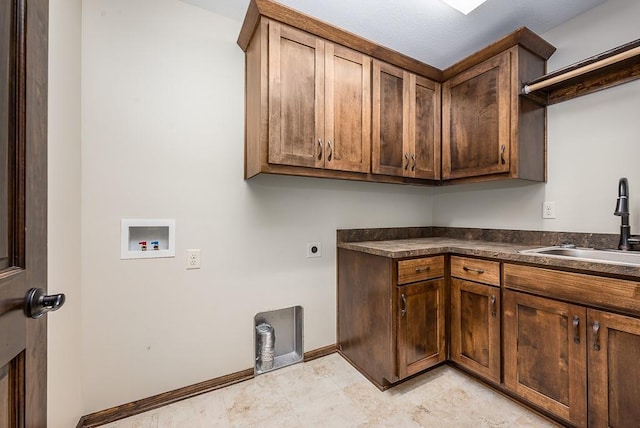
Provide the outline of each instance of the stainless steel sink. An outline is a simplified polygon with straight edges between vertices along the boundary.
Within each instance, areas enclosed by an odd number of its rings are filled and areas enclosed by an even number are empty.
[[[587,261],[606,263],[621,264],[636,265],[640,266],[640,252],[632,252],[613,250],[601,250],[589,248],[566,248],[557,246],[555,247],[548,247],[519,251],[520,254],[525,254],[563,258],[577,259]]]

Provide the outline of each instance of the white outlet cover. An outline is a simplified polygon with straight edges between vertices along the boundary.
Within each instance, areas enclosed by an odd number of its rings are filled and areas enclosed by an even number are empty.
[[[188,270],[197,269],[201,269],[201,254],[200,249],[188,249],[187,252],[186,264],[187,262],[186,269]]]
[[[542,205],[542,218],[545,219],[556,219],[555,202],[549,201],[545,201]]]
[[[321,242],[308,242],[307,244],[307,248],[306,257],[309,258],[316,258],[321,257],[322,253]]]

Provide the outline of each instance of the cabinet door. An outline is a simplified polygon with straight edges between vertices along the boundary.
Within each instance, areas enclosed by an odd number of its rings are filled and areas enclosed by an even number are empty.
[[[623,316],[595,310],[589,310],[588,334],[589,382],[589,427],[637,427],[640,420],[640,319]]]
[[[500,288],[452,278],[451,301],[451,359],[456,362],[481,376],[498,383],[500,382]]]
[[[486,175],[510,171],[510,123],[511,119],[510,104],[510,52],[505,52],[474,67],[445,82],[443,87],[442,172],[443,179],[448,179]]]
[[[586,309],[583,307],[507,290],[504,294],[504,382],[506,387],[521,397],[576,426],[587,426],[586,358]]]
[[[408,144],[409,126],[407,119],[409,115],[409,73],[397,67],[379,61],[373,60],[373,74],[372,163],[372,173],[379,174],[402,176],[409,173],[410,157]]]
[[[323,155],[324,139],[324,76],[325,46],[324,41],[308,34],[272,21],[269,25],[269,146],[268,163],[310,167],[322,167],[324,163]]]
[[[397,353],[398,359],[398,377],[403,378],[414,374],[445,360],[446,356],[445,339],[445,315],[444,280],[440,279],[397,287],[398,315]]]
[[[360,172],[370,172],[371,144],[371,60],[367,56],[338,45],[326,43],[325,84],[325,168],[340,170]]]
[[[408,145],[411,161],[408,175],[412,177],[439,180],[440,178],[441,124],[441,84],[411,73],[410,78],[409,92],[410,106]]]

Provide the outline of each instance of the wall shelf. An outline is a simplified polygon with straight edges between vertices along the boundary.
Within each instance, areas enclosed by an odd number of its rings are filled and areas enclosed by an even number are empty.
[[[565,101],[584,95],[626,83],[640,78],[640,39],[634,41],[568,66],[525,83],[523,87],[522,95],[532,99],[544,105],[550,105]]]

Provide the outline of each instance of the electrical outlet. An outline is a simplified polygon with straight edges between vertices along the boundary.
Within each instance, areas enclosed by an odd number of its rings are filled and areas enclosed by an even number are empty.
[[[308,242],[307,245],[307,252],[306,257],[309,258],[314,258],[321,257],[321,243],[319,242]]]
[[[186,269],[200,269],[201,267],[201,256],[200,249],[188,249],[187,252],[187,264]]]
[[[544,201],[542,207],[542,218],[545,219],[554,219],[556,218],[555,207],[555,202]]]

